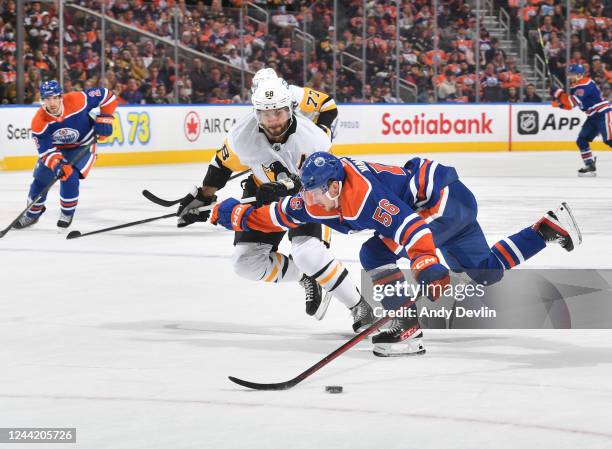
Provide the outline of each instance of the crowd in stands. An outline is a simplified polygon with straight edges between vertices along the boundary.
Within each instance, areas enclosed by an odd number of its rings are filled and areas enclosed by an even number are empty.
[[[498,3],[510,13],[514,30],[519,30],[521,12],[524,22],[525,36],[528,40],[531,51],[547,57],[551,73],[564,83],[567,65],[582,64],[604,92],[605,97],[609,98],[612,81],[612,46],[610,42],[612,35],[612,2],[597,0],[573,0],[568,23],[565,8],[566,2],[561,0],[528,0],[521,11],[519,0],[503,0]],[[567,55],[568,31],[569,33],[569,61]]]
[[[173,103],[177,100],[182,103],[240,103],[248,100],[251,74],[264,67],[272,67],[291,84],[306,85],[325,92],[333,92],[333,1],[277,0],[254,0],[250,2],[268,11],[268,21],[255,13],[240,15],[242,0],[106,0],[106,16],[130,27],[120,26],[106,20],[106,41],[103,49],[101,19],[68,6],[64,15],[64,90],[69,91],[101,85],[112,89],[124,104]],[[438,10],[433,12],[430,0],[404,0],[398,22],[395,0],[367,0],[365,15],[362,0],[338,0],[337,43],[336,98],[338,102],[395,102],[405,100],[424,102],[472,102],[476,100],[477,79],[481,86],[478,99],[487,102],[542,101],[534,86],[526,84],[515,62],[482,24],[478,36],[476,16],[467,0],[438,0]],[[38,101],[37,85],[43,80],[58,77],[60,45],[57,3],[25,2],[25,103]],[[582,62],[609,96],[611,77],[610,14],[599,0],[576,0],[571,16],[571,63]],[[534,52],[540,50],[537,29],[541,29],[552,72],[563,81],[565,69],[564,0],[529,0],[523,11],[527,36]],[[0,102],[13,103],[16,98],[16,0],[0,2]],[[516,30],[520,11],[517,0],[500,0],[498,6],[507,9],[515,20]],[[72,0],[71,4],[101,12],[101,0]],[[302,41],[295,28],[315,36],[314,45],[304,55]],[[177,38],[182,46],[177,59],[172,42]],[[399,64],[400,98],[396,96],[396,71]],[[365,46],[365,87],[363,83],[363,60]],[[367,39],[362,39],[364,15]],[[102,52],[106,66],[102,78]],[[147,33],[136,33],[131,27]],[[477,58],[481,68],[476,70]]]

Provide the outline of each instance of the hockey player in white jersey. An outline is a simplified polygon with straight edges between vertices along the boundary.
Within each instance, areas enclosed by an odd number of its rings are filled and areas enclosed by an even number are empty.
[[[281,197],[296,193],[299,189],[299,170],[304,160],[315,151],[329,151],[331,142],[325,133],[310,121],[293,113],[293,101],[286,83],[279,78],[262,80],[252,96],[254,111],[238,120],[228,133],[223,145],[216,153],[208,168],[201,188],[196,188],[183,198],[177,211],[179,227],[208,220],[211,211],[201,212],[196,208],[214,203],[217,190],[223,188],[233,172],[250,169],[252,173],[243,183],[243,198],[257,197],[257,204],[268,204]],[[350,309],[354,320],[353,329],[358,333],[374,321],[374,317],[371,309],[348,274],[347,269],[329,252],[330,229],[319,224],[291,225],[288,237],[291,243],[291,258],[277,251],[285,232],[268,234],[256,231],[235,232],[233,262],[234,270],[239,276],[254,281],[277,282],[297,281],[306,289],[306,312],[310,315],[320,314],[318,308],[326,308],[327,304],[321,305],[321,286]]]
[[[294,108],[297,113],[310,120],[326,132],[331,139],[333,124],[338,115],[337,105],[331,96],[323,92],[317,91],[308,87],[302,87],[294,85],[288,85],[294,104]],[[252,95],[261,81],[271,79],[275,79],[279,78],[274,69],[270,68],[259,69],[254,76],[252,82],[251,91]]]

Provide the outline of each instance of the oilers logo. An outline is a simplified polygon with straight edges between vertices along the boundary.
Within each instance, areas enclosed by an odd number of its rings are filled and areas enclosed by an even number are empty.
[[[61,144],[59,145],[68,144],[73,144],[77,142],[79,138],[79,131],[72,128],[62,128],[55,131],[52,135],[52,140],[54,144]]]
[[[289,207],[294,210],[301,210],[303,207],[303,201],[301,197],[291,197],[289,204]]]
[[[316,157],[314,161],[314,165],[318,167],[321,167],[325,165],[325,159],[322,157]]]

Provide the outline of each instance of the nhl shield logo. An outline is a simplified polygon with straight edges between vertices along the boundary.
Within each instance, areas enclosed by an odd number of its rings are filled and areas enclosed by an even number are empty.
[[[530,135],[537,134],[539,129],[539,116],[537,111],[532,110],[530,111],[519,111],[517,118],[518,120],[517,125],[518,129],[518,133],[522,135]]]

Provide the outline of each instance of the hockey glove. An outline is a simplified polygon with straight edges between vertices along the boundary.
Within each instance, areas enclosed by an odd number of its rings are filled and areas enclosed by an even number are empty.
[[[564,110],[571,110],[572,108],[572,107],[567,105],[562,102],[561,102],[554,100],[551,103],[552,107],[557,107]]]
[[[259,188],[256,194],[256,203],[257,207],[269,204],[280,199],[280,198],[297,194],[301,187],[301,183],[299,179],[296,175],[290,174],[286,177],[282,178],[278,181],[269,183],[262,184]]]
[[[425,255],[417,258],[412,261],[411,266],[412,273],[416,281],[421,284],[426,288],[426,295],[430,300],[435,301],[444,293],[445,288],[450,282],[449,270],[443,265],[439,263],[438,257],[430,255]]]
[[[254,209],[251,205],[246,204],[242,204],[237,200],[233,198],[229,198],[215,205],[212,212],[211,223],[215,225],[219,224],[229,230],[240,231],[249,231],[250,229],[247,224],[247,219]]]
[[[549,91],[549,92],[552,98],[557,99],[562,92],[563,94],[563,89],[553,86],[552,85]]]
[[[46,166],[51,169],[55,176],[61,181],[65,181],[73,174],[74,170],[73,168],[64,157],[61,152],[53,152],[46,158],[45,163]]]
[[[178,217],[177,223],[177,227],[181,228],[197,222],[206,222],[210,216],[211,210],[203,211],[196,210],[200,207],[210,205],[216,200],[216,196],[208,197],[203,196],[201,188],[195,187],[192,191],[181,200],[177,213]]]
[[[113,125],[114,119],[113,115],[107,114],[100,114],[96,117],[95,124],[95,132],[98,136],[102,136],[106,137],[111,135],[113,131]]]

